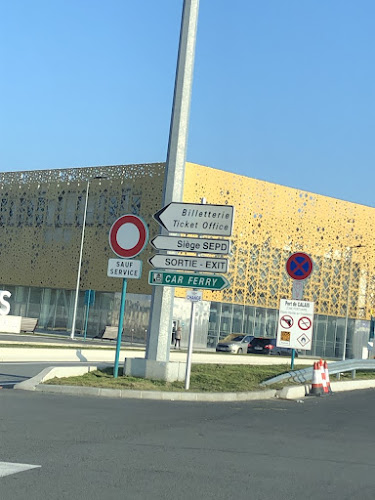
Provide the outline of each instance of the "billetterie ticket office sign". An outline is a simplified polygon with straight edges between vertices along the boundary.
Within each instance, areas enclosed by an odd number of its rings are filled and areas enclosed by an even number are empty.
[[[172,202],[164,207],[154,215],[155,220],[169,232],[181,233],[190,233],[206,235],[229,236],[232,234],[234,210],[234,206],[218,205],[208,205]]]

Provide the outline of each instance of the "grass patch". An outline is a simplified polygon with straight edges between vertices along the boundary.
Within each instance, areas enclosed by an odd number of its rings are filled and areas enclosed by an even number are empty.
[[[191,369],[190,390],[194,392],[242,392],[267,389],[271,386],[265,387],[259,384],[265,380],[289,371],[289,364],[281,365],[253,366],[241,365],[201,364],[193,364]],[[88,373],[82,376],[55,378],[44,382],[50,385],[65,385],[122,389],[145,390],[174,391],[184,391],[184,382],[169,382],[132,377],[123,375],[122,369],[119,369],[119,377],[115,379],[113,375],[113,367]]]
[[[371,379],[375,379],[375,370],[368,371],[362,370],[356,370],[356,372],[355,379],[352,379],[352,372],[345,372],[340,374],[340,380],[344,380]],[[333,375],[329,377],[331,382],[337,380],[336,375]]]

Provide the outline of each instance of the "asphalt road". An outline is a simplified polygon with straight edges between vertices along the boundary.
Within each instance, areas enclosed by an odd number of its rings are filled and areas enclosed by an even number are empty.
[[[0,431],[1,443],[0,462],[25,463],[42,467],[0,478],[0,499],[5,500],[61,500],[66,499],[193,500],[202,499],[301,500],[306,499],[373,500],[375,488],[375,459],[373,441],[375,405],[375,391],[366,391],[338,394],[328,398],[312,398],[303,403],[276,400],[260,402],[211,404],[129,400],[105,398],[76,397],[8,390],[1,390],[0,395]]]

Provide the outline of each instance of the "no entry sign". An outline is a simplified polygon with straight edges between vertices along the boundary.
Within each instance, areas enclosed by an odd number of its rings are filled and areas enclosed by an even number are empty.
[[[297,280],[303,280],[309,277],[313,269],[313,264],[311,258],[307,254],[300,252],[292,254],[287,261],[286,266],[286,270],[288,274],[292,279]]]
[[[146,223],[139,217],[131,214],[127,214],[117,219],[112,226],[109,233],[109,243],[114,253],[122,258],[132,258],[139,254],[145,247],[148,241],[148,229]]]

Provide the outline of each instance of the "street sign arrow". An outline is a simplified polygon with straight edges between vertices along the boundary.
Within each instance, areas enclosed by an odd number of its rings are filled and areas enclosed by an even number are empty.
[[[230,282],[223,276],[202,274],[180,273],[169,272],[167,271],[155,270],[149,272],[148,283],[152,285],[193,288],[213,290],[221,290],[230,286]]]
[[[234,206],[226,205],[216,205],[200,204],[172,202],[164,207],[152,217],[169,232],[205,235],[228,236],[232,234],[233,219],[234,213]]]
[[[182,255],[170,255],[159,254],[152,256],[149,260],[149,262],[153,267],[160,268],[178,270],[191,270],[201,272],[226,273],[228,269],[228,261],[225,259],[205,257],[199,257]]]
[[[151,245],[158,250],[164,250],[186,252],[208,253],[213,254],[223,254],[221,255],[229,254],[230,250],[230,240],[207,238],[179,237],[158,235],[151,241]]]

